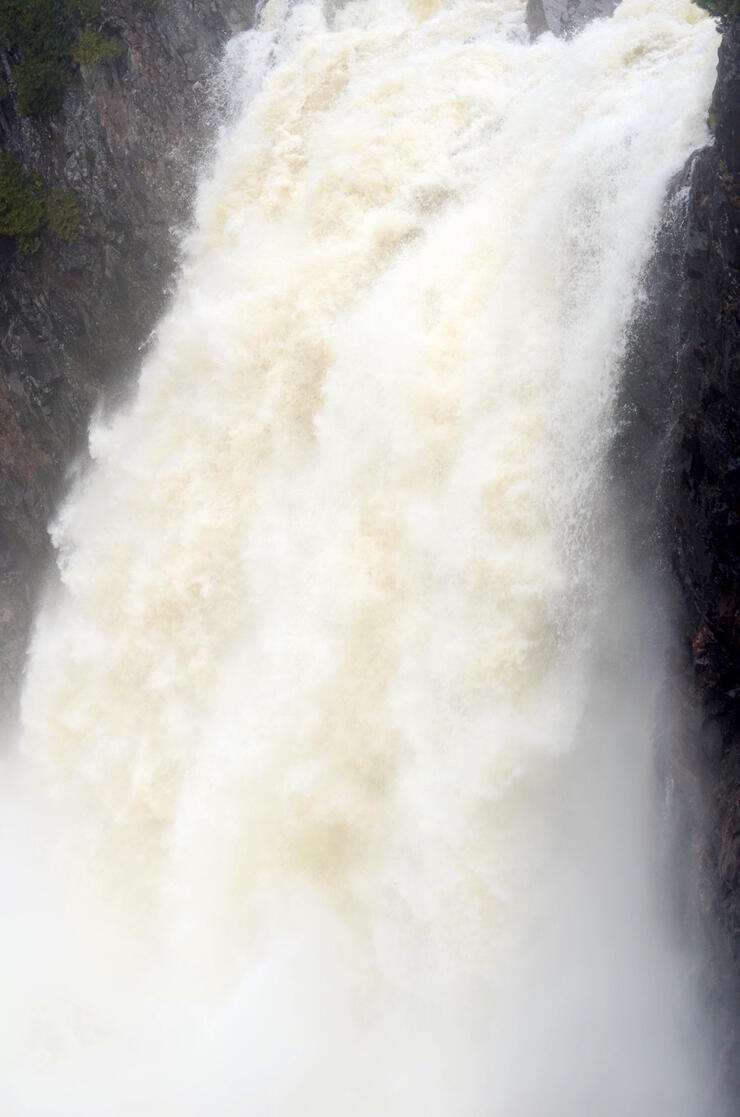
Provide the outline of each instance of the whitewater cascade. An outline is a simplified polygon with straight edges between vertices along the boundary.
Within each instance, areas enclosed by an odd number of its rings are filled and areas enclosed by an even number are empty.
[[[91,431],[92,465],[76,483],[53,528],[62,579],[40,614],[31,651],[18,741],[4,761],[0,845],[0,1109],[5,1117],[351,1116],[356,1117],[717,1117],[690,966],[659,885],[660,809],[651,781],[662,642],[610,528],[605,474],[624,339],[670,178],[702,142],[718,47],[714,24],[686,0],[631,0],[569,41],[527,38],[522,0],[357,0],[340,6],[268,0],[255,30],[231,42],[221,78],[230,105],[215,157],[201,184],[178,289],[146,357],[136,397],[114,418],[99,416]]]

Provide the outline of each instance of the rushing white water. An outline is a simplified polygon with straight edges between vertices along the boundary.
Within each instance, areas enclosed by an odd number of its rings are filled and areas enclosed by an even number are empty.
[[[4,1117],[410,1115],[529,1117],[717,1117],[705,1066],[704,1023],[660,896],[650,766],[661,639],[648,639],[642,598],[605,533],[602,481],[624,333],[669,178],[702,141],[717,49],[714,25],[685,0],[632,0],[567,43],[547,35],[530,45],[520,0],[356,0],[337,9],[269,0],[257,30],[231,43],[224,75],[235,108],[199,197],[179,289],[146,361],[135,402],[91,431],[93,467],[76,487],[55,525],[62,580],[39,620],[30,658],[18,758],[9,764],[1,835],[0,1108]]]

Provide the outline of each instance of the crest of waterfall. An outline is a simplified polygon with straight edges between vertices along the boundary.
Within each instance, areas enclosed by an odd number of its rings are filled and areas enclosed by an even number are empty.
[[[53,525],[60,577],[39,617],[30,656],[17,753],[7,767],[2,830],[0,1106],[5,1117],[411,1115],[450,1117],[716,1117],[690,966],[661,899],[651,755],[663,635],[621,558],[605,500],[605,469],[623,342],[669,179],[703,141],[718,40],[713,24],[686,0],[630,0],[568,41],[527,38],[522,0],[354,0],[341,6],[268,0],[256,29],[229,45],[221,81],[231,105],[214,161],[202,179],[178,289],[159,328],[131,405],[91,428],[92,463]]]

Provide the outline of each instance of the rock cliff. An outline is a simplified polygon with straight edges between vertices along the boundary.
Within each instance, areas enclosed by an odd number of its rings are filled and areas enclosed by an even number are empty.
[[[202,150],[209,84],[226,38],[252,21],[253,0],[102,0],[87,38],[106,49],[78,51],[79,63],[70,62],[59,110],[42,117],[21,113],[23,49],[6,39],[0,61],[0,154],[16,159],[9,166],[51,197],[72,199],[74,222],[58,236],[43,228],[25,253],[18,237],[0,235],[0,650],[0,710],[9,710],[17,690],[39,576],[48,558],[47,524],[63,485],[65,470],[84,440],[88,417],[102,391],[139,361],[138,354],[160,312],[176,262],[176,231],[188,218],[193,165]]]
[[[670,190],[662,231],[644,282],[645,301],[633,328],[626,365],[615,466],[639,561],[661,561],[672,570],[679,587],[683,647],[676,650],[674,671],[677,692],[694,698],[681,712],[661,761],[683,845],[681,870],[693,865],[692,880],[681,901],[708,949],[710,994],[724,1022],[726,1069],[733,1081],[734,1097],[740,1097],[740,183],[740,22],[725,26],[709,120],[715,142],[695,154]]]

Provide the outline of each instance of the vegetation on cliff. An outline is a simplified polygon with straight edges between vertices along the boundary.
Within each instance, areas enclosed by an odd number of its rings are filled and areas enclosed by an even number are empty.
[[[12,76],[16,86],[18,110],[25,115],[48,115],[56,111],[60,106],[69,63],[69,52],[73,37],[71,14],[67,9],[65,0],[6,0],[0,10],[0,38],[15,59],[12,69]]]
[[[37,175],[23,171],[15,157],[0,149],[0,236],[16,238],[18,246],[24,254],[32,254],[39,248],[42,229],[46,226],[52,234],[68,243],[73,243],[78,234],[82,218],[82,206],[74,192],[62,189],[46,190]]]
[[[108,61],[123,52],[123,46],[119,41],[101,33],[94,25],[100,18],[100,0],[3,0],[0,10],[0,42],[10,57],[12,78],[16,88],[16,107],[23,116],[47,117],[55,114],[61,106],[65,87],[73,72],[74,65]]]
[[[45,204],[45,221],[52,235],[70,244],[74,243],[79,233],[83,213],[81,203],[77,195],[73,191],[62,189],[53,189],[46,195]]]
[[[124,51],[124,45],[119,41],[103,34],[91,27],[86,27],[80,34],[72,52],[73,60],[81,65],[93,64],[108,61],[121,55]]]
[[[39,246],[38,234],[43,222],[45,213],[45,197],[42,183],[37,176],[23,172],[15,158],[6,152],[0,150],[0,235],[17,238],[20,249],[27,253],[33,252]]]
[[[0,101],[11,96],[18,114],[43,119],[54,115],[61,107],[65,89],[76,68],[109,62],[124,53],[124,43],[103,32],[101,0],[0,0],[0,53],[4,54],[10,73],[10,83],[0,83]],[[23,254],[32,254],[39,248],[41,232],[46,228],[57,238],[70,244],[77,238],[82,218],[82,205],[75,192],[63,189],[47,189],[37,175],[25,171],[13,154],[0,148],[0,237],[13,237]],[[130,0],[133,8],[150,11],[159,5],[160,0]]]

